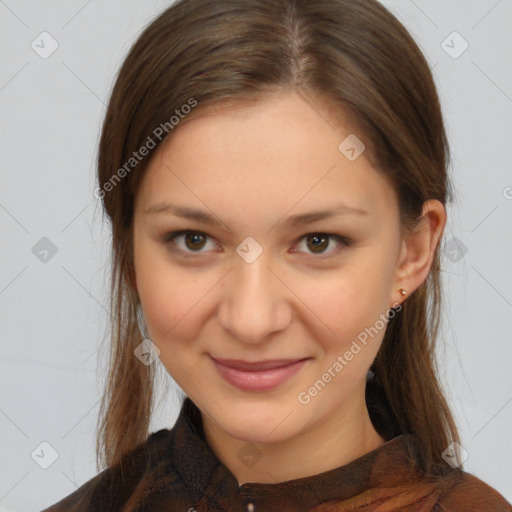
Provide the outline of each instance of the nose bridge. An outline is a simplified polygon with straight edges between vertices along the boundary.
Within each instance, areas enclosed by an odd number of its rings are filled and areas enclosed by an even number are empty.
[[[272,333],[284,329],[289,321],[290,314],[286,299],[285,288],[270,268],[271,264],[267,254],[263,251],[253,260],[236,255],[233,269],[228,275],[223,291],[219,313],[221,325],[240,341],[257,342],[265,338]],[[242,243],[237,252],[244,248]]]

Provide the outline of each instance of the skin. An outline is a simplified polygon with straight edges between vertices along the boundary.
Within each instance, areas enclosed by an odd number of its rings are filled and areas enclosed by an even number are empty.
[[[445,209],[437,199],[424,202],[422,230],[402,236],[396,193],[371,165],[365,151],[354,161],[349,161],[337,147],[352,132],[345,116],[334,118],[334,110],[322,98],[282,91],[251,105],[202,113],[182,122],[151,159],[136,197],[133,228],[135,280],[150,337],[160,351],[160,360],[172,377],[200,409],[207,442],[222,463],[233,473],[240,485],[246,482],[274,483],[317,474],[345,464],[381,446],[385,442],[370,422],[364,396],[366,374],[382,342],[385,328],[380,329],[325,387],[306,404],[298,402],[298,394],[308,390],[365,329],[375,325],[380,316],[405,300],[398,290],[402,287],[410,294],[425,281],[446,221]],[[273,390],[261,392],[242,391],[228,383],[218,373],[209,356],[254,361],[285,358],[310,358],[299,372]],[[325,209],[340,202],[369,211],[366,215],[345,214],[293,228],[284,225],[288,215]],[[163,201],[204,210],[222,222],[220,227],[180,218],[168,212],[146,213],[147,208]],[[263,249],[262,254],[249,264],[235,250],[248,235],[254,238]],[[352,245],[345,247],[333,237],[317,250],[306,234],[332,233],[352,239]],[[185,229],[207,235],[205,239],[188,241],[183,235],[166,242],[166,233]],[[241,449],[257,454],[261,458],[249,468],[238,454]]]

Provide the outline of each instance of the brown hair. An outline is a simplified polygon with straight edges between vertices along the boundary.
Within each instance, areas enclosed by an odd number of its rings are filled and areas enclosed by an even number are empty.
[[[191,115],[208,106],[254,100],[279,90],[314,93],[350,114],[372,151],[367,151],[397,192],[403,229],[414,229],[420,222],[423,202],[429,199],[452,200],[448,175],[449,151],[440,104],[432,74],[423,54],[402,24],[376,0],[180,0],[162,12],[146,27],[125,58],[113,88],[101,135],[98,158],[98,183],[104,209],[112,225],[111,288],[112,324],[109,369],[98,422],[97,452],[98,464],[115,465],[122,456],[147,439],[152,411],[156,365],[143,365],[134,355],[134,350],[142,341],[139,298],[133,284],[133,258],[132,235],[134,198],[150,157],[131,162],[134,152],[152,140],[157,146],[163,140],[154,134],[179,128],[169,118],[184,105],[198,104]],[[440,259],[438,245],[428,279],[404,301],[403,310],[390,320],[379,352],[372,365],[367,388],[367,403],[375,415],[385,410],[390,414],[390,427],[395,434],[414,433],[421,443],[423,469],[439,476],[450,469],[440,455],[452,441],[459,441],[456,426],[438,380],[435,351],[441,312]]]

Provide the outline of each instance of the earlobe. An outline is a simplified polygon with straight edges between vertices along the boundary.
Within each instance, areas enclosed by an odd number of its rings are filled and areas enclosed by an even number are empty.
[[[407,250],[407,241],[402,239],[400,253],[398,259],[398,263],[390,299],[390,304],[389,308],[395,308],[402,303],[405,299],[405,297],[408,293],[408,289],[403,287],[407,282],[404,275],[403,275],[405,264],[407,260],[408,251]]]
[[[428,200],[423,205],[421,222],[416,229],[408,233],[403,241],[403,246],[401,252],[394,285],[393,299],[394,303],[401,303],[406,295],[410,296],[412,292],[422,285],[427,278],[433,261],[435,252],[440,241],[446,221],[446,212],[443,204],[437,200]],[[407,290],[405,294],[400,290]]]

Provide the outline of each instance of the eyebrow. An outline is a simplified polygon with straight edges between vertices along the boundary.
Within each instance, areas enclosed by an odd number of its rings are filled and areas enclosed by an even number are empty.
[[[214,226],[220,226],[222,223],[212,215],[204,211],[194,208],[176,205],[166,202],[159,202],[144,210],[145,214],[157,214],[164,213]],[[339,204],[332,208],[327,210],[307,212],[293,215],[286,218],[283,224],[292,227],[311,223],[329,218],[336,217],[347,214],[368,216],[370,212],[343,204]]]

